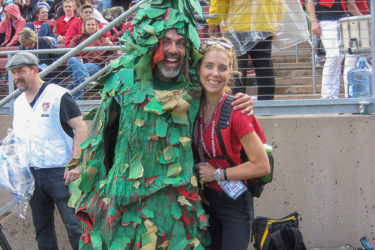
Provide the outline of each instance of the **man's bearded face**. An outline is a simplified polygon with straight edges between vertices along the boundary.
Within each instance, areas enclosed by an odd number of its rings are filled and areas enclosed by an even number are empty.
[[[184,38],[181,34],[180,36],[175,29],[172,29],[167,31],[162,39],[162,51],[164,59],[157,63],[158,74],[161,79],[166,81],[170,81],[178,76],[185,62],[186,48],[186,43]]]

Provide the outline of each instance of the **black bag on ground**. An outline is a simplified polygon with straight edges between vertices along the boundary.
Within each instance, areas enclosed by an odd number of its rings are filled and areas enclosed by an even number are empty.
[[[296,212],[294,212],[283,218],[279,219],[273,219],[265,217],[257,217],[254,221],[252,228],[252,241],[254,241],[254,247],[259,250],[304,250],[306,249],[301,232],[298,228],[299,220],[299,214]]]

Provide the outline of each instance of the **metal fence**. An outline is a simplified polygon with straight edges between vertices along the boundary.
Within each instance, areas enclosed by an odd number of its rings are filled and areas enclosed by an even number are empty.
[[[368,98],[345,98],[344,89],[341,83],[340,99],[320,99],[322,69],[324,57],[318,54],[317,43],[313,41],[312,36],[307,39],[285,47],[278,45],[278,39],[292,40],[291,33],[302,33],[298,30],[288,30],[291,25],[297,21],[292,18],[283,18],[284,22],[279,24],[280,30],[275,34],[276,40],[273,41],[272,58],[274,74],[275,100],[255,101],[255,114],[260,115],[307,114],[348,113],[359,113],[359,103],[364,101],[369,103],[369,112],[374,112],[374,91]],[[59,49],[55,51],[33,51],[39,53],[60,53],[64,55],[44,71],[40,72],[42,77],[46,76],[57,69],[60,77],[59,82],[67,85],[72,82],[69,72],[60,68],[66,61],[103,34],[123,20],[147,0],[143,0],[136,6],[119,17],[92,37],[73,49]],[[259,83],[262,77],[256,74],[254,60],[262,60],[262,58],[255,59],[249,57],[239,59],[241,70],[244,74],[241,80],[246,86],[245,91],[256,100],[258,97]],[[100,104],[100,87],[95,87],[91,83],[97,79],[102,73],[107,72],[108,65],[88,79],[71,93],[75,93],[81,89],[86,89],[83,101],[77,101],[83,111],[88,111]],[[0,113],[11,113],[11,101],[18,93],[12,89],[12,84],[9,84],[9,96],[0,99]],[[298,10],[299,22],[309,23],[308,15],[300,11],[299,1],[285,0],[290,12]],[[197,26],[202,39],[208,38],[207,24],[203,21]],[[103,48],[86,48],[82,51],[99,50],[109,50],[122,51],[119,46]],[[366,54],[374,66],[374,43],[372,43],[370,52]],[[371,20],[374,24],[374,7],[375,3],[371,1]],[[203,10],[207,18],[215,18],[215,15],[208,15],[208,7],[204,7]],[[0,52],[0,57],[6,54],[10,56],[14,51]],[[375,42],[375,32],[371,32],[371,40]],[[375,79],[372,78],[372,90],[375,86]],[[0,76],[0,84],[4,82],[4,76]],[[374,76],[375,69],[371,68]],[[301,14],[305,17],[302,21]],[[296,25],[301,28],[304,25]]]

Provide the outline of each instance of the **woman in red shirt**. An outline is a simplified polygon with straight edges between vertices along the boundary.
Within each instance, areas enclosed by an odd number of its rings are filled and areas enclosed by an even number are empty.
[[[114,53],[110,51],[105,52],[97,50],[96,51],[86,52],[80,52],[75,56],[70,58],[67,62],[67,69],[72,72],[73,86],[69,86],[69,88],[75,87],[84,82],[85,79],[93,75],[101,69],[107,63],[109,59],[109,55]],[[99,30],[99,26],[98,22],[93,16],[88,16],[83,19],[82,30],[82,34],[78,34],[74,37],[70,43],[70,47],[74,47],[83,42],[89,37]],[[110,46],[113,45],[109,38],[101,37],[89,44],[88,47]],[[73,97],[77,100],[83,100],[83,89],[79,90]]]
[[[35,31],[38,35],[39,36],[44,36],[53,37],[52,30],[53,32],[54,27],[54,23],[48,20],[48,10],[46,6],[40,6],[36,8],[35,12],[35,16],[37,20],[32,22],[27,22],[25,26]]]
[[[220,146],[217,132],[220,113],[224,103],[228,96],[229,89],[228,85],[231,79],[232,74],[237,71],[237,64],[235,50],[232,44],[224,38],[219,39],[211,39],[203,42],[202,47],[203,58],[198,71],[201,83],[204,89],[200,106],[200,111],[194,127],[194,143],[199,159],[197,166],[200,181],[204,183],[203,196],[208,202],[205,206],[206,211],[209,215],[209,230],[211,237],[211,249],[247,249],[250,238],[250,229],[253,218],[253,203],[251,194],[247,189],[243,181],[266,175],[270,172],[270,168],[267,155],[263,145],[265,138],[260,126],[255,117],[244,114],[237,110],[232,110],[226,130],[220,136],[225,143],[227,154],[223,153]],[[241,152],[243,147],[249,161],[241,162]],[[234,164],[229,163],[228,158],[232,160]]]

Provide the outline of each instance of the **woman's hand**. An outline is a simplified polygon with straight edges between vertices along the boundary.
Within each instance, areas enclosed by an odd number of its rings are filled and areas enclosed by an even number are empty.
[[[198,168],[199,176],[200,181],[207,182],[217,181],[216,180],[214,177],[214,174],[216,170],[212,165],[206,162],[202,162],[198,164],[197,163],[199,170]]]
[[[234,97],[235,101],[232,102],[233,110],[241,110],[242,115],[243,114],[247,114],[249,116],[254,113],[253,112],[254,103],[251,97],[246,94],[242,93],[237,93]]]

